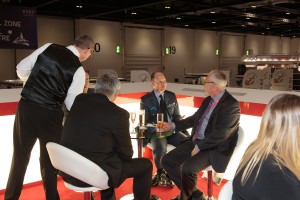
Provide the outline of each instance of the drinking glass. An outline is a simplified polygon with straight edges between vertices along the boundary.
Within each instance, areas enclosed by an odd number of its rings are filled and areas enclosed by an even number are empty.
[[[164,125],[164,114],[162,113],[157,113],[157,122],[158,136],[161,136],[162,134],[162,129]]]
[[[144,133],[145,129],[146,131],[145,122],[145,110],[140,110],[139,113],[139,137],[141,138],[145,138]]]
[[[145,110],[140,110],[139,113],[139,126],[145,126]]]
[[[136,119],[136,113],[134,112],[130,112],[130,118],[132,126],[132,130],[131,133],[135,133],[134,124],[134,123]]]

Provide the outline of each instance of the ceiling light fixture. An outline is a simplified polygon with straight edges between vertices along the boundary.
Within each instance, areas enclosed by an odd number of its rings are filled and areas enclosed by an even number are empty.
[[[217,22],[214,21],[211,23],[215,24]]]
[[[251,13],[246,13],[246,16],[250,18],[252,18],[256,17],[256,15]]]
[[[281,21],[288,23],[289,21],[289,19],[284,19]]]
[[[165,9],[170,9],[172,7],[169,6],[165,6]]]
[[[180,17],[176,17],[177,20],[180,20],[182,18]]]
[[[138,14],[135,12],[130,13],[133,15],[134,15]]]
[[[82,8],[84,6],[78,5],[77,4],[76,8]]]
[[[214,14],[215,14],[215,11],[212,11],[209,13]]]
[[[286,12],[286,15],[290,15],[290,13],[288,12]]]
[[[190,26],[186,24],[185,26],[187,27]]]

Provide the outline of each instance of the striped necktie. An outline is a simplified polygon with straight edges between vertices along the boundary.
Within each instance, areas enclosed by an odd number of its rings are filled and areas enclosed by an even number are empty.
[[[209,112],[213,106],[214,104],[215,106],[214,101],[213,99],[212,99],[206,109],[203,113],[199,121],[198,125],[194,134],[192,138],[192,142],[193,141],[197,139],[201,139],[204,138],[204,134],[203,136],[200,132],[201,126],[205,117]]]

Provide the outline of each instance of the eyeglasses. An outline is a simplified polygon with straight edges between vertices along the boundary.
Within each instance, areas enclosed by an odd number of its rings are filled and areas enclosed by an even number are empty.
[[[89,49],[91,54],[95,53],[94,52],[94,48],[87,48]]]
[[[161,84],[166,84],[167,83],[166,79],[165,81],[160,81],[154,80],[154,82]]]
[[[214,82],[207,81],[207,83],[205,80],[204,84],[211,83],[216,83]]]

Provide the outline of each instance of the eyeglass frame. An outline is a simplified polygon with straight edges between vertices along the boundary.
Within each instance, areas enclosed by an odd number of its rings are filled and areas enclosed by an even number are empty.
[[[216,82],[209,81],[205,82],[207,81],[204,81],[204,84],[209,83],[214,83]]]
[[[163,84],[167,84],[167,83],[166,79],[165,81],[160,81],[153,79],[153,81],[157,83],[162,85]]]

